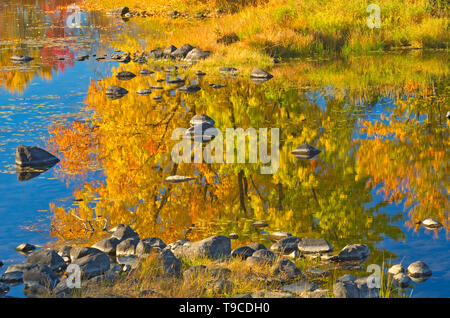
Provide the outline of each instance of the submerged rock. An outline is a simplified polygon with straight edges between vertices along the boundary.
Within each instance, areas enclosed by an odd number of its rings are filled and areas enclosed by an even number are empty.
[[[143,75],[149,75],[154,74],[154,71],[146,69],[144,69],[140,71],[140,74]]]
[[[277,232],[269,233],[268,235],[269,239],[271,239],[273,241],[278,241],[285,238],[292,236],[293,235],[287,232],[279,231],[275,231]]]
[[[41,286],[49,290],[51,290],[60,282],[58,277],[49,266],[43,265],[37,265],[28,269],[23,272],[23,281],[25,285],[30,286]]]
[[[107,97],[111,99],[117,99],[122,97],[128,93],[129,92],[125,89],[121,87],[112,85],[107,88],[106,93]]]
[[[218,89],[223,88],[227,86],[226,84],[216,84],[212,83],[210,84],[209,85],[209,86],[215,89]]]
[[[186,130],[185,136],[188,138],[197,142],[201,142],[203,143],[208,142],[214,139],[218,134],[218,130],[213,126],[209,124],[205,123],[206,124],[202,124],[193,126]]]
[[[21,145],[17,147],[15,163],[21,167],[36,167],[54,165],[59,162],[59,159],[54,156],[45,150],[35,146],[25,146]]]
[[[150,95],[152,91],[149,89],[141,89],[135,92],[139,95]]]
[[[186,93],[193,93],[197,92],[201,89],[199,85],[188,85],[180,87],[176,90]]]
[[[176,78],[167,80],[167,83],[170,84],[180,84],[185,82],[185,80],[183,78],[177,77]]]
[[[269,225],[265,222],[261,221],[256,221],[252,223],[251,226],[253,226],[255,228],[263,228],[268,226]]]
[[[310,159],[314,157],[320,153],[321,151],[305,143],[296,148],[295,150],[291,152],[294,156],[300,159]]]
[[[116,77],[120,80],[129,80],[137,76],[134,73],[126,71],[122,71],[122,72],[117,73]]]
[[[324,239],[320,238],[318,239],[304,238],[299,242],[298,246],[298,250],[303,253],[325,253],[330,252],[334,249],[333,248],[329,242]]]

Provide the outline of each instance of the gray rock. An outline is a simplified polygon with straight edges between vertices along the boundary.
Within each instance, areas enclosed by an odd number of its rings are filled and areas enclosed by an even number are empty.
[[[114,255],[116,254],[116,250],[117,246],[120,242],[117,238],[113,237],[112,237],[101,240],[92,246],[92,247],[97,249],[109,255],[115,256]]]
[[[106,14],[110,15],[114,15],[123,16],[130,12],[129,8],[127,7],[120,7],[116,9],[108,12]]]
[[[410,285],[411,280],[409,276],[402,272],[401,272],[399,273],[398,273],[393,276],[393,280],[398,287],[404,288]]]
[[[23,63],[28,62],[32,60],[33,60],[33,58],[25,55],[15,55],[11,56],[10,60],[15,63]]]
[[[267,261],[260,257],[252,256],[246,258],[246,264],[251,267],[256,266],[262,266],[268,263]]]
[[[25,263],[28,264],[46,265],[52,270],[60,270],[66,268],[66,263],[62,257],[58,255],[58,254],[55,250],[47,249],[43,249],[36,251],[30,255],[27,259]]]
[[[298,249],[298,243],[300,242],[300,238],[294,236],[290,236],[280,240],[273,244],[270,248],[271,251],[285,254],[289,254]]]
[[[127,90],[121,87],[112,85],[108,87],[105,93],[106,94],[108,98],[113,99],[119,98],[127,94],[128,92]]]
[[[300,296],[306,292],[314,291],[314,290],[318,288],[318,286],[314,284],[310,283],[306,281],[297,281],[297,282],[281,287],[281,291],[289,292]]]
[[[219,279],[227,279],[231,274],[231,270],[227,268],[216,267],[214,268],[208,268],[207,271],[208,275],[209,275],[214,278]]]
[[[223,88],[227,86],[226,84],[216,84],[212,83],[208,85],[215,89],[218,89]]]
[[[15,284],[22,283],[23,279],[23,271],[11,271],[0,275],[0,282],[2,283],[11,284]]]
[[[119,224],[116,228],[115,228],[111,230],[113,232],[112,237],[118,238],[120,242],[129,238],[135,238],[139,239],[139,235],[128,225]]]
[[[248,258],[248,257],[252,256],[255,251],[255,250],[247,246],[244,246],[237,248],[232,251],[231,252],[231,256],[234,257],[238,257],[244,259]]]
[[[218,236],[213,236],[200,241],[194,242],[188,242],[174,246],[169,245],[169,247],[172,251],[177,257],[190,258],[206,257],[215,259],[229,256],[231,252],[231,242],[229,238],[225,236],[217,235]]]
[[[337,256],[337,260],[340,261],[362,261],[366,259],[370,254],[370,250],[368,246],[364,244],[351,244],[346,246],[341,250]]]
[[[360,294],[359,295],[359,291],[355,282],[349,280],[347,281],[339,281],[334,284],[334,294],[335,298],[359,298]]]
[[[329,242],[324,239],[320,238],[319,239],[303,238],[298,244],[298,250],[303,253],[325,253],[330,252],[334,249],[333,248]]]
[[[268,235],[269,239],[273,240],[274,241],[278,241],[285,238],[290,237],[293,235],[287,232],[279,231],[277,231],[269,234]]]
[[[20,167],[29,167],[29,166],[33,167],[48,166],[53,165],[59,162],[59,159],[54,156],[45,150],[35,146],[25,146],[21,145],[17,147],[15,163]]]
[[[177,77],[176,78],[167,80],[167,83],[170,84],[180,84],[185,82],[185,80],[183,78]]]
[[[154,71],[146,69],[144,69],[140,71],[140,74],[143,75],[149,75],[154,74]]]
[[[70,260],[70,252],[72,248],[71,246],[65,245],[59,249],[57,253],[64,259],[66,260],[66,259]]]
[[[346,274],[342,276],[337,279],[337,282],[354,282],[356,281],[356,277],[350,274]]]
[[[291,153],[296,157],[300,159],[310,159],[314,157],[320,153],[322,151],[313,147],[306,143],[299,146],[293,151]]]
[[[179,183],[191,181],[196,179],[195,177],[191,177],[176,175],[172,175],[174,176],[170,176],[165,179],[165,182],[170,183]]]
[[[45,265],[37,265],[28,269],[23,272],[23,281],[25,285],[32,286],[39,285],[51,290],[60,282],[58,277],[49,266]]]
[[[227,75],[236,75],[239,71],[239,70],[233,67],[220,67],[219,70],[220,73]]]
[[[166,248],[164,249],[163,249],[159,255],[159,259],[163,262],[163,267],[166,273],[177,276],[180,274],[181,268],[181,262],[174,254],[170,249]]]
[[[249,298],[294,298],[294,296],[290,293],[285,292],[269,291],[259,291],[249,294],[252,296]]]
[[[168,57],[171,56],[172,53],[178,49],[175,46],[171,45],[169,46],[168,47],[164,49],[163,53],[164,57]]]
[[[183,272],[183,276],[184,280],[188,281],[191,280],[195,280],[200,276],[206,275],[207,271],[207,267],[203,265],[199,265],[197,266],[193,266],[189,268]]]
[[[327,289],[322,289],[318,288],[310,292],[306,292],[302,295],[304,299],[305,298],[328,298],[330,293],[331,292]]]
[[[330,275],[330,273],[323,270],[311,268],[309,269],[307,269],[306,272],[308,275],[316,277],[326,277]]]
[[[203,124],[201,125],[197,125],[193,126],[186,130],[185,134],[186,138],[188,138],[197,142],[201,142],[203,143],[208,142],[212,140],[218,135],[218,131],[215,127],[208,124]]]
[[[116,246],[116,255],[117,257],[122,256],[135,255],[136,253],[136,247],[139,243],[139,239],[134,237],[135,238],[129,238],[122,241]]]
[[[194,73],[198,76],[203,76],[207,74],[201,71],[202,70],[198,70]]]
[[[150,254],[154,248],[165,249],[166,245],[160,238],[154,237],[150,237],[152,238],[147,238],[139,241],[136,247],[135,251],[136,255],[141,256],[148,254]]]
[[[153,97],[153,99],[158,101],[162,99],[162,96],[161,95],[157,95]]]
[[[152,91],[149,89],[141,89],[135,92],[139,95],[150,95]]]
[[[285,259],[284,259],[282,260],[281,260],[276,264],[272,267],[272,271],[273,275],[278,275],[284,277],[288,279],[294,279],[298,277],[303,277],[303,275],[300,270],[300,269],[296,267],[294,263],[289,260]]]
[[[23,243],[21,244],[14,249],[22,253],[26,253],[26,254],[31,252],[35,250],[36,248],[35,246],[27,243]]]
[[[185,58],[190,51],[194,49],[195,48],[188,44],[184,44],[184,45],[177,49],[171,53],[171,56],[175,58]]]
[[[250,74],[250,77],[256,78],[260,78],[269,79],[273,77],[274,76],[260,68],[254,67],[256,68],[253,68]]]
[[[388,274],[393,275],[395,275],[401,273],[405,273],[405,270],[401,264],[396,264],[389,268],[388,273]]]
[[[160,59],[164,56],[163,54],[163,50],[162,52],[161,48],[157,48],[157,49],[152,50],[148,53],[148,57],[155,59]]]
[[[50,295],[50,291],[42,285],[37,284],[31,286],[25,285],[24,292],[23,292],[26,297],[31,298],[48,298]]]
[[[416,261],[408,266],[407,271],[408,276],[412,278],[418,278],[418,279],[431,276],[432,272],[430,268],[424,262],[420,261]]]
[[[128,71],[121,71],[123,72],[119,72],[116,76],[119,80],[129,80],[137,76],[133,73]]]
[[[91,256],[102,253],[102,251],[96,248],[90,247],[86,247],[76,246],[78,247],[73,247],[70,251],[70,259],[72,263],[86,256]]]
[[[275,261],[276,257],[274,253],[268,250],[264,249],[258,249],[260,250],[256,250],[252,255],[253,257],[257,257],[262,259],[264,263],[272,263]]]
[[[83,257],[77,259],[72,263],[80,266],[82,277],[89,279],[89,278],[100,275],[104,273],[110,269],[110,259],[107,254],[100,251],[99,253],[87,255]]]
[[[119,256],[117,258],[117,263],[121,265],[126,265],[131,269],[135,269],[139,268],[140,264],[140,260],[139,260],[138,256],[129,254],[131,255]]]
[[[209,51],[204,51],[197,47],[195,48],[194,48],[186,54],[185,60],[194,61],[204,59],[210,56],[211,52]]]
[[[450,112],[449,110],[446,114],[446,118],[450,120]]]
[[[256,228],[263,228],[268,226],[268,224],[266,222],[262,221],[256,221],[254,222],[250,225]]]

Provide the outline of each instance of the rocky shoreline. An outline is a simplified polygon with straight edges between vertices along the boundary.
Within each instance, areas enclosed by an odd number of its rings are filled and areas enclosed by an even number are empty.
[[[362,244],[347,245],[337,253],[333,253],[333,247],[324,239],[300,238],[284,232],[272,232],[272,238],[278,238],[269,248],[260,243],[247,244],[231,250],[231,240],[237,238],[237,234],[211,236],[202,240],[193,242],[181,240],[166,245],[161,239],[154,237],[141,239],[137,233],[128,225],[119,225],[110,231],[111,236],[102,240],[91,246],[63,246],[58,249],[40,249],[34,250],[30,244],[22,244],[16,249],[31,252],[24,264],[11,264],[0,278],[0,295],[6,298],[11,285],[24,284],[24,294],[28,297],[73,297],[73,289],[100,286],[106,284],[114,284],[121,279],[139,270],[144,260],[153,257],[158,261],[162,277],[170,277],[187,281],[194,280],[206,275],[213,279],[210,283],[214,295],[238,298],[318,297],[359,298],[380,297],[380,289],[372,287],[367,277],[356,277],[350,274],[339,277],[333,285],[333,289],[322,287],[323,281],[317,278],[329,277],[333,268],[350,269],[361,269],[361,265],[370,255],[369,246]],[[227,279],[233,272],[224,266],[237,259],[241,260],[247,267],[266,266],[269,270],[267,277],[252,275],[251,280],[263,282],[267,288],[241,294],[232,294],[233,282]],[[401,264],[396,264],[387,271],[395,287],[405,288],[413,281],[417,283],[423,282],[433,274],[425,263],[419,261],[411,264],[406,271]],[[315,259],[327,269],[321,269],[317,266],[300,270],[295,263],[300,258]],[[182,260],[196,260],[205,260],[206,265],[193,265],[183,271]],[[152,291],[142,291],[139,297],[167,297],[160,293]],[[78,273],[73,269],[80,270],[81,285],[76,287],[73,273]]]

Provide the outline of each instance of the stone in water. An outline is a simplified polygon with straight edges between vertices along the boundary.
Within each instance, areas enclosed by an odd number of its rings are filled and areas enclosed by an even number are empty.
[[[321,151],[305,143],[296,148],[292,153],[295,156],[300,159],[310,159],[314,157],[320,153]]]
[[[166,182],[171,183],[179,183],[186,182],[197,179],[193,177],[179,176],[181,175],[173,175],[175,176],[170,176],[165,179]]]

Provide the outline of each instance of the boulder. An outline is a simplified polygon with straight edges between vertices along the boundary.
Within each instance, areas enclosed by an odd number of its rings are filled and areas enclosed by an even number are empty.
[[[141,89],[135,92],[139,95],[150,95],[152,91],[149,89]]]
[[[139,241],[136,247],[135,251],[136,255],[141,256],[151,253],[152,249],[156,248],[163,249],[166,247],[166,244],[160,239],[156,237],[150,237],[152,238],[147,238]]]
[[[88,279],[92,277],[100,275],[104,273],[110,269],[110,259],[107,254],[103,253],[104,252],[99,251],[99,253],[87,255],[77,259],[72,263],[78,265],[79,265],[81,270],[82,276],[83,277]]]
[[[128,225],[119,224],[116,228],[115,228],[111,230],[113,232],[112,237],[114,237],[121,241],[125,240],[129,238],[135,238],[139,239],[139,235]]]
[[[193,93],[197,92],[201,89],[199,85],[184,85],[186,86],[179,87],[177,90],[184,93]]]
[[[268,250],[264,249],[258,249],[260,250],[256,250],[252,255],[253,257],[257,257],[261,259],[264,262],[262,263],[267,263],[271,264],[275,261],[276,257],[274,253]]]
[[[182,59],[180,58],[185,58],[190,51],[194,49],[194,47],[188,44],[184,44],[184,45],[179,48],[178,48],[171,53],[171,55],[173,58],[177,58]]]
[[[298,249],[298,245],[300,241],[300,238],[294,236],[290,236],[280,240],[273,244],[270,248],[271,251],[285,254],[289,254]]]
[[[408,287],[411,281],[410,277],[403,272],[398,272],[400,273],[395,274],[392,279],[396,285],[402,288]]]
[[[159,255],[159,259],[162,261],[163,267],[166,273],[177,276],[180,274],[181,268],[181,262],[174,254],[170,249],[166,248],[164,249],[163,249]]]
[[[123,71],[118,73],[117,73],[116,77],[120,80],[129,80],[137,76],[133,73],[128,71]]]
[[[407,271],[408,276],[412,278],[419,278],[417,279],[423,278],[427,278],[431,276],[432,272],[430,268],[424,262],[420,261],[416,261],[408,266]]]
[[[23,243],[21,244],[14,249],[22,253],[26,253],[26,254],[31,252],[35,250],[36,248],[35,246],[27,243]]]
[[[189,122],[191,127],[198,125],[209,124],[210,126],[214,126],[215,125],[215,121],[212,118],[205,114],[197,114],[191,118],[190,122]]]
[[[49,266],[45,265],[36,265],[28,269],[23,272],[23,280],[24,284],[29,286],[33,286],[37,285],[42,286],[51,291],[59,282],[59,278],[58,277]]]
[[[204,51],[197,47],[189,51],[185,57],[185,60],[192,61],[197,61],[209,57],[211,53],[210,51]]]
[[[401,264],[396,264],[389,268],[388,273],[388,274],[393,275],[399,274],[400,273],[404,273],[405,271],[405,270]]]
[[[245,245],[247,246],[255,250],[255,251],[263,249],[264,250],[268,249],[262,244],[260,243],[253,243]]]
[[[76,246],[78,247],[73,247],[70,251],[70,259],[72,263],[73,263],[86,256],[92,256],[98,254],[103,253],[102,251],[96,248],[90,247],[86,247]]]
[[[122,97],[128,93],[128,91],[121,87],[112,85],[108,87],[105,93],[106,93],[107,97],[111,99],[116,99]]]
[[[244,246],[237,248],[232,251],[231,252],[231,256],[234,257],[238,257],[244,259],[248,258],[248,257],[252,256],[255,251],[255,250],[247,246]]]
[[[314,157],[320,153],[322,151],[313,147],[306,143],[299,146],[294,150],[291,153],[296,157],[300,159],[310,159]]]
[[[260,68],[254,67],[256,68],[253,68],[250,74],[250,77],[255,78],[260,78],[269,79],[273,77],[274,76]]]
[[[135,237],[134,237],[123,240],[116,247],[116,255],[117,257],[122,256],[135,255],[136,253],[136,247],[139,243],[139,239]]]
[[[115,256],[114,255],[116,254],[116,250],[117,246],[120,242],[116,237],[111,237],[102,240],[93,245],[92,248],[95,248],[109,255]]]
[[[351,244],[346,246],[341,250],[337,256],[337,261],[344,261],[342,262],[349,261],[362,261],[366,259],[370,254],[370,250],[368,246],[364,244]]]
[[[231,242],[229,238],[221,235],[216,235],[218,236],[213,236],[200,241],[194,242],[186,242],[175,244],[169,244],[168,248],[170,248],[176,257],[189,258],[207,257],[215,259],[229,256],[231,252]]]
[[[175,46],[171,45],[167,47],[166,47],[163,52],[164,57],[170,57],[173,52],[177,50],[177,48]]]
[[[25,263],[26,264],[47,265],[51,270],[55,271],[63,269],[66,267],[66,263],[62,257],[58,255],[58,254],[55,250],[47,249],[41,249],[31,254],[27,259]]]
[[[53,165],[59,162],[59,159],[54,156],[45,150],[35,146],[25,146],[21,145],[17,147],[16,154],[16,158],[15,162],[17,166],[24,167],[36,167]]]
[[[348,280],[346,281],[339,281],[334,284],[334,297],[337,298],[359,298],[359,291],[355,282],[353,281]]]
[[[299,268],[296,267],[294,263],[289,260],[285,259],[281,260],[276,264],[272,267],[272,274],[274,275],[278,275],[284,277],[288,279],[294,279],[299,277],[303,277],[303,275]]]
[[[314,284],[310,283],[306,281],[297,281],[297,282],[281,287],[282,291],[291,293],[295,294],[299,296],[304,294],[304,293],[313,291],[319,288],[318,287],[318,286]]]
[[[325,253],[330,252],[334,249],[333,248],[329,242],[324,239],[320,238],[318,239],[304,238],[303,237],[298,244],[298,250],[303,253],[307,254],[308,253]]]
[[[268,235],[269,239],[273,240],[274,241],[278,241],[285,238],[292,236],[293,235],[287,232],[279,231],[277,231],[269,234]]]

